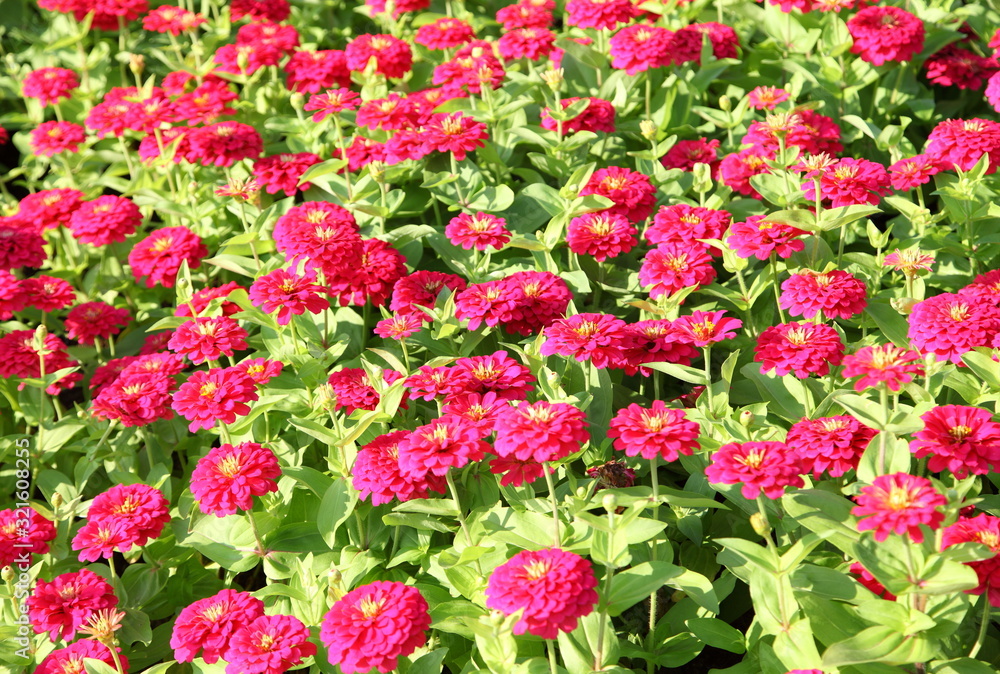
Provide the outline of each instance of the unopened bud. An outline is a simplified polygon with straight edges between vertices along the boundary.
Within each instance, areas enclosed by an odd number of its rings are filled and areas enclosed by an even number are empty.
[[[740,421],[741,425],[745,428],[749,428],[753,424],[755,419],[755,415],[748,410],[743,410],[740,414]]]
[[[15,578],[17,574],[11,566],[6,566],[0,571],[0,575],[4,582],[8,583],[12,582]]]
[[[129,67],[132,73],[137,77],[141,76],[145,69],[145,59],[143,55],[139,54],[131,54],[129,58]]]
[[[908,297],[904,297],[900,298],[894,298],[890,299],[891,306],[898,312],[903,315],[908,315],[912,313],[914,306],[920,301],[916,299]]]
[[[343,590],[342,583],[342,576],[338,569],[332,566],[328,574],[328,598],[331,604],[337,601],[346,594]]]
[[[368,166],[369,173],[375,182],[381,184],[385,181],[386,163],[381,161],[371,161]]]
[[[722,95],[719,100],[719,107],[723,112],[728,112],[732,109],[732,105],[730,97],[726,95]]]
[[[51,504],[55,509],[59,509],[65,502],[63,496],[58,492],[54,492],[51,499]]]
[[[647,140],[651,142],[656,139],[658,129],[652,120],[642,120],[640,123],[640,130],[643,137]]]
[[[603,496],[602,501],[602,506],[609,514],[615,512],[617,508],[617,498],[615,494],[611,493],[608,493]]]
[[[45,344],[48,333],[47,327],[43,324],[41,324],[35,329],[32,344],[33,350],[40,356],[48,355],[48,351],[46,348]]]
[[[560,87],[564,79],[564,70],[561,68],[557,68],[544,71],[541,76],[544,83],[553,91],[557,91]]]
[[[250,48],[239,48],[237,52],[237,65],[241,73],[246,73],[249,65],[249,56]]]
[[[327,383],[319,385],[316,390],[316,404],[319,409],[330,410],[334,409],[337,399],[336,394],[332,386]]]
[[[750,523],[755,533],[762,537],[766,537],[771,530],[770,524],[760,512],[752,514],[750,518]]]

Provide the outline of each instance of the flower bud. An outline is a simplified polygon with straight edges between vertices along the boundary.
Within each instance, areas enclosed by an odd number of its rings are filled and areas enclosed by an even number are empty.
[[[914,298],[904,297],[900,298],[894,298],[890,299],[891,306],[903,315],[908,315],[912,313],[913,307],[920,301]]]
[[[556,69],[551,69],[543,72],[541,76],[543,81],[553,92],[559,89],[564,79],[564,71],[561,67]]]
[[[316,405],[318,409],[333,410],[336,402],[336,395],[332,386],[326,382],[318,386],[316,390]]]
[[[617,508],[617,498],[615,494],[611,493],[606,493],[602,499],[602,506],[609,514],[614,512]]]
[[[41,324],[35,329],[32,344],[32,349],[41,356],[48,355],[49,351],[46,349],[45,344],[48,333],[47,327],[43,324]]]
[[[655,124],[652,120],[642,120],[640,123],[640,130],[643,137],[652,143],[656,138],[657,132],[658,130]]]
[[[54,509],[58,509],[63,505],[65,501],[61,493],[57,492],[54,492],[51,499],[51,504]]]
[[[0,571],[0,575],[4,582],[8,583],[12,582],[15,578],[17,574],[11,566],[6,566]]]
[[[755,419],[755,415],[748,410],[743,410],[740,414],[740,421],[741,425],[745,428],[749,428],[753,424]]]
[[[385,179],[386,166],[385,162],[379,161],[371,161],[368,166],[369,172],[373,180],[380,185],[384,183]]]
[[[771,529],[770,525],[766,518],[759,512],[750,516],[750,523],[753,529],[759,536],[763,537],[767,536]]]
[[[720,110],[727,112],[731,111],[732,107],[732,103],[730,97],[726,95],[720,97],[718,105]]]
[[[141,54],[130,54],[129,59],[129,67],[132,73],[137,77],[141,76],[145,69],[145,57]]]

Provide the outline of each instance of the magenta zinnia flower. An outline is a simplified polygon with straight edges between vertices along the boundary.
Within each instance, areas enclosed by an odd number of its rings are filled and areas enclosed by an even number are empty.
[[[924,429],[913,434],[914,440],[910,445],[911,450],[917,458],[929,457],[928,468],[935,472],[949,470],[961,479],[970,474],[985,474],[997,469],[1000,464],[1000,424],[993,421],[990,412],[981,408],[953,405],[946,405],[933,408],[921,416],[924,423]]]
[[[68,312],[65,322],[68,337],[77,340],[80,344],[93,345],[96,339],[108,340],[114,335],[120,333],[121,329],[128,325],[131,319],[128,309],[117,308],[100,301],[84,303],[76,306]]]
[[[624,215],[608,211],[589,213],[572,219],[567,227],[566,241],[569,249],[579,255],[591,255],[596,261],[601,262],[628,252],[636,245],[637,230]]]
[[[908,336],[914,348],[923,353],[933,353],[954,363],[961,363],[961,355],[977,347],[991,345],[1000,327],[1000,311],[995,304],[974,296],[965,296],[946,293],[923,300],[915,304],[908,318],[909,325]]]
[[[445,234],[453,245],[459,246],[467,250],[474,248],[480,251],[484,251],[488,249],[500,250],[510,241],[511,235],[506,226],[506,222],[503,218],[486,213],[463,213],[451,219],[445,229]]]
[[[877,66],[890,62],[909,61],[923,49],[925,33],[923,22],[916,16],[900,8],[892,6],[874,6],[863,8],[847,21],[847,27],[853,39],[852,53],[860,55],[862,60]]]
[[[620,410],[610,422],[607,436],[614,439],[614,448],[625,452],[627,456],[641,456],[646,459],[652,459],[659,455],[666,461],[676,461],[681,454],[690,456],[699,446],[700,425],[696,422],[688,420],[683,410],[668,408],[661,400],[654,400],[650,408],[644,408],[634,403]]]
[[[100,610],[117,606],[119,599],[115,596],[112,586],[95,573],[85,568],[76,572],[65,573],[56,577],[50,582],[39,578],[33,590],[25,600],[32,626],[37,634],[48,632],[50,639],[54,642],[61,638],[70,642],[94,613]]]
[[[891,193],[889,175],[883,165],[863,159],[844,158],[822,171],[811,171],[805,175],[806,182],[802,183],[805,199],[814,203],[817,199],[814,177],[819,176],[820,197],[834,207],[840,207],[863,204],[878,204],[881,196]]]
[[[859,392],[876,386],[881,382],[885,382],[890,391],[899,392],[902,386],[913,380],[914,375],[923,376],[924,368],[919,354],[911,350],[899,348],[891,344],[864,347],[854,354],[844,357],[842,375],[846,378],[861,377],[855,384],[855,389]]]
[[[938,508],[947,504],[947,499],[935,489],[929,480],[902,472],[877,477],[870,486],[863,487],[856,499],[858,505],[852,509],[852,514],[860,518],[857,526],[859,531],[875,530],[874,537],[877,542],[885,541],[891,533],[906,534],[913,542],[923,543],[924,535],[920,528],[921,524],[935,531],[945,516]]]
[[[716,276],[716,272],[712,265],[712,260],[701,244],[681,243],[669,242],[661,245],[647,253],[642,262],[638,276],[640,284],[644,287],[649,287],[650,298],[655,299],[663,295],[671,295],[684,288],[695,286],[699,287],[712,283]]]
[[[545,400],[534,403],[522,402],[516,407],[503,410],[497,419],[495,427],[496,435],[494,450],[501,457],[514,457],[522,461],[531,460],[540,463],[559,460],[579,450],[583,444],[589,440],[584,413],[574,406],[564,403],[550,403]]]
[[[753,256],[760,260],[766,260],[773,253],[784,259],[789,257],[795,252],[804,250],[804,243],[799,237],[807,235],[808,232],[780,223],[767,220],[765,216],[749,216],[746,221],[733,223],[727,242],[740,258],[748,258]]]
[[[199,652],[206,663],[213,664],[224,656],[236,631],[264,614],[264,603],[247,592],[224,589],[215,595],[195,602],[182,610],[175,621],[170,643],[175,659],[181,662],[192,662]]]
[[[95,659],[114,669],[115,665],[114,657],[107,646],[93,639],[84,639],[73,643],[64,648],[57,649],[48,654],[34,670],[35,674],[79,674],[86,671],[84,663],[85,658]],[[119,653],[118,657],[121,662],[124,671],[128,671],[128,660],[124,654]]]
[[[363,446],[359,451],[352,472],[352,484],[363,501],[370,497],[372,505],[381,505],[396,500],[403,502],[419,498],[426,498],[430,489],[443,494],[446,489],[446,483],[439,476],[429,473],[421,477],[411,477],[402,473],[399,463],[399,444],[410,432],[402,430],[397,430],[380,436]]]
[[[308,311],[316,315],[329,307],[329,301],[319,294],[325,290],[321,285],[313,283],[314,275],[299,276],[284,269],[278,269],[255,280],[249,291],[249,299],[253,305],[261,307],[264,312],[270,314],[277,311],[276,321],[280,325],[287,325],[292,319],[292,315],[301,315]]]
[[[844,348],[836,329],[824,324],[791,322],[767,328],[758,338],[754,361],[762,363],[761,372],[766,373],[773,369],[779,377],[792,372],[798,377],[804,379],[813,374],[822,376],[827,374],[831,365],[839,365],[843,357]]]
[[[859,422],[853,416],[840,416],[812,419],[803,419],[792,426],[789,430],[785,441],[788,446],[793,447],[802,465],[803,473],[811,471],[818,480],[825,471],[832,477],[840,477],[850,470],[856,469],[863,453],[877,432],[873,429]]]
[[[783,442],[747,442],[745,443],[731,443],[723,446],[712,455],[712,463],[704,470],[709,482],[721,484],[742,484],[741,494],[748,499],[755,499],[762,491],[766,497],[773,499],[781,498],[786,486],[800,487],[804,486],[798,459],[791,449]]]
[[[226,316],[212,317],[201,317],[186,321],[179,326],[168,341],[168,347],[174,352],[187,357],[195,364],[219,360],[221,356],[233,356],[235,352],[246,349],[248,333],[233,319]]]
[[[474,425],[458,417],[442,417],[415,429],[398,442],[398,461],[400,473],[408,479],[423,479],[429,474],[442,477],[452,468],[460,468],[473,461],[480,461],[489,449]]]
[[[1000,606],[1000,518],[984,513],[974,517],[960,520],[944,530],[942,540],[942,549],[962,543],[980,543],[988,547],[994,555],[986,559],[967,563],[977,574],[979,585],[973,589],[965,591],[969,594],[981,595],[985,592],[991,606]]]
[[[607,368],[609,364],[622,358],[621,344],[625,337],[626,322],[607,314],[585,313],[558,320],[544,329],[545,340],[539,351],[541,355],[548,356],[555,354],[572,357],[581,362],[591,361],[596,368]]]
[[[487,608],[498,610],[507,615],[523,610],[521,617],[513,628],[514,635],[527,633],[547,639],[554,639],[562,632],[570,632],[577,628],[578,619],[591,613],[598,600],[597,588],[598,582],[590,562],[576,554],[557,548],[549,548],[536,551],[527,550],[520,552],[493,571],[485,591]]]
[[[240,510],[252,510],[254,497],[277,491],[276,479],[282,475],[277,458],[271,450],[257,443],[245,442],[236,445],[224,444],[211,450],[207,455],[199,460],[191,476],[191,490],[202,512],[220,517],[233,514]]]
[[[320,632],[320,639],[327,648],[331,664],[337,665],[346,674],[370,671],[377,668],[381,672],[388,672],[397,666],[398,658],[407,656],[425,644],[431,621],[427,603],[417,588],[393,581],[377,581],[352,590],[336,601],[324,617]]]
[[[224,657],[227,662],[226,674],[282,674],[289,669],[302,663],[303,659],[316,655],[316,646],[308,641],[311,635],[309,629],[298,619],[289,615],[265,615],[238,627],[230,641]]]
[[[695,311],[690,315],[681,316],[673,322],[673,327],[679,334],[681,339],[697,347],[703,347],[710,346],[723,340],[736,338],[736,331],[742,327],[742,320],[725,317],[725,311],[717,311],[711,312]]]
[[[213,368],[207,371],[196,371],[173,395],[172,409],[190,421],[189,430],[194,434],[199,428],[210,429],[218,419],[227,424],[235,423],[236,417],[250,413],[250,407],[245,403],[259,399],[254,380],[237,368]]]
[[[803,270],[781,283],[782,292],[779,298],[779,305],[788,311],[791,316],[803,316],[809,320],[821,312],[824,317],[849,319],[861,313],[867,305],[866,295],[867,289],[864,282],[847,272],[836,270],[821,273],[808,270]]]

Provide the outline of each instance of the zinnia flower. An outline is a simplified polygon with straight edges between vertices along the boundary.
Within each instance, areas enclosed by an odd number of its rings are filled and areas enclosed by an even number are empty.
[[[87,569],[66,573],[56,577],[50,582],[39,578],[33,590],[24,601],[28,607],[28,615],[36,633],[49,633],[50,639],[54,642],[61,638],[70,642],[96,611],[116,606],[119,600],[114,594],[112,586],[95,573]]]
[[[880,66],[888,62],[901,62],[910,60],[923,49],[925,33],[924,24],[918,17],[903,9],[893,6],[882,5],[863,8],[847,21],[847,28],[853,40],[850,52],[860,55],[861,59],[876,66]]]
[[[779,305],[789,311],[790,316],[803,316],[809,320],[821,312],[824,317],[849,319],[861,313],[867,305],[866,295],[867,289],[863,281],[844,271],[836,270],[820,273],[809,270],[804,270],[791,276],[781,284],[782,292],[779,297]]]
[[[687,243],[665,243],[650,251],[643,259],[638,275],[640,284],[644,287],[649,287],[650,298],[655,299],[663,295],[671,295],[684,288],[694,286],[699,287],[710,284],[716,277],[716,272],[712,265],[712,260],[702,245]]]
[[[636,223],[646,219],[651,215],[656,202],[656,188],[651,184],[649,176],[620,167],[612,166],[594,172],[584,187],[580,190],[579,195],[584,196],[593,194],[609,198],[615,204],[604,211],[622,215],[631,222]]]
[[[908,337],[914,348],[922,353],[933,353],[954,363],[961,363],[961,355],[979,346],[990,346],[1000,327],[1000,310],[992,303],[975,296],[965,296],[945,293],[924,300],[915,304],[908,318]]]
[[[352,590],[336,601],[324,617],[320,632],[320,639],[327,648],[330,662],[338,666],[344,674],[367,672],[377,668],[381,672],[388,672],[397,666],[398,658],[407,656],[425,644],[431,621],[426,600],[415,587],[392,581],[377,581]]]
[[[108,647],[101,642],[91,639],[82,639],[63,648],[57,649],[48,654],[35,669],[35,674],[78,674],[86,671],[84,662],[85,658],[95,659],[114,669],[116,665],[114,657]],[[128,671],[129,664],[126,656],[119,653],[118,657],[124,672]]]
[[[278,269],[255,280],[249,291],[249,299],[253,305],[261,307],[264,312],[270,314],[277,311],[276,321],[280,325],[287,325],[292,319],[292,315],[301,315],[308,311],[314,314],[318,314],[329,307],[329,301],[319,294],[325,290],[322,286],[313,283],[314,275],[299,276],[284,269]]]
[[[413,57],[410,47],[406,42],[390,35],[380,34],[361,34],[349,42],[345,51],[347,67],[352,71],[363,72],[372,58],[375,63],[375,72],[379,73],[390,79],[402,78],[411,69]]]
[[[69,226],[76,240],[96,246],[101,246],[116,242],[124,242],[128,236],[134,233],[142,223],[142,215],[138,207],[130,200],[124,197],[112,196],[103,196],[91,201],[85,202],[70,215]]]
[[[550,403],[544,400],[533,403],[521,402],[518,406],[503,410],[498,417],[495,426],[496,437],[493,450],[502,458],[513,457],[522,461],[530,460],[540,463],[560,460],[576,452],[589,440],[584,413],[576,407],[565,403]]]
[[[864,347],[854,354],[844,357],[842,375],[846,378],[861,377],[855,384],[855,389],[859,392],[874,387],[884,381],[890,391],[899,392],[902,386],[913,380],[914,375],[923,376],[924,370],[920,355],[912,350],[899,348],[891,344]]]
[[[743,324],[741,320],[725,317],[725,311],[706,312],[700,311],[695,311],[691,314],[680,317],[673,322],[673,327],[683,340],[697,347],[706,347],[727,339],[732,339],[736,337],[735,331],[741,328]]]
[[[170,643],[175,659],[181,662],[192,662],[199,652],[206,663],[213,664],[225,655],[236,631],[264,615],[264,603],[247,592],[224,589],[213,596],[196,601],[182,610],[175,621]]]
[[[886,541],[890,533],[906,534],[913,542],[923,543],[924,535],[920,527],[925,526],[935,531],[945,516],[938,508],[947,505],[947,499],[935,489],[929,480],[902,472],[892,474],[876,477],[871,485],[861,488],[861,492],[856,498],[858,505],[852,509],[851,514],[860,518],[857,526],[859,531],[874,530],[874,539],[878,542]]]
[[[567,226],[566,242],[569,249],[579,255],[591,255],[596,261],[601,262],[628,252],[636,245],[637,230],[624,215],[608,211],[589,213],[572,219]]]
[[[949,470],[962,479],[970,473],[978,475],[985,474],[997,469],[1000,464],[1000,424],[993,421],[990,412],[981,408],[953,405],[944,405],[932,409],[921,416],[924,423],[924,429],[913,434],[914,439],[909,447],[917,458],[929,457],[928,468],[934,472]]]
[[[122,328],[128,325],[131,319],[127,309],[113,307],[103,302],[89,302],[78,305],[69,311],[66,318],[65,325],[68,337],[77,340],[80,344],[91,345],[95,343],[95,339],[109,340],[111,336],[118,334]]]
[[[993,174],[1000,166],[1000,123],[994,121],[977,118],[967,120],[951,119],[938,123],[928,136],[928,143],[925,153],[947,166],[966,171],[974,167],[984,154],[989,155],[989,164],[986,174]]]
[[[171,351],[187,357],[196,365],[209,361],[218,361],[222,355],[233,356],[235,352],[246,349],[248,333],[234,320],[225,315],[217,317],[201,317],[186,321],[179,326],[169,340],[168,345]]]
[[[511,235],[506,226],[506,222],[503,218],[485,213],[463,213],[451,219],[445,229],[445,234],[453,245],[459,246],[467,250],[474,248],[480,251],[484,251],[490,248],[500,250],[510,241]]]
[[[10,509],[0,510],[0,569],[13,564],[17,558],[23,555],[44,554],[49,552],[49,543],[56,538],[56,530],[54,524],[30,507],[23,509]]]
[[[640,456],[650,460],[660,455],[667,462],[676,461],[681,454],[690,456],[699,446],[700,425],[696,422],[688,420],[683,410],[667,408],[661,400],[654,400],[649,408],[644,408],[637,404],[632,404],[620,410],[610,422],[607,436],[614,439],[614,448],[625,452],[627,456]]]
[[[817,172],[811,171],[804,176],[807,180],[802,185],[805,198],[812,203],[817,200],[814,177],[819,173],[820,198],[828,201],[833,208],[855,205],[868,204],[877,205],[881,196],[891,193],[889,176],[885,168],[880,164],[863,159],[842,158],[825,170]]]
[[[773,369],[779,377],[792,372],[799,378],[806,378],[813,374],[822,376],[827,374],[831,365],[839,365],[843,357],[844,346],[837,331],[829,325],[809,323],[790,322],[767,328],[758,338],[754,361],[762,363],[761,372],[766,373]]]
[[[963,543],[980,543],[988,547],[994,555],[986,559],[965,563],[976,572],[979,582],[977,587],[965,592],[969,594],[981,595],[985,592],[990,605],[995,607],[1000,606],[1000,518],[984,513],[975,517],[962,519],[943,530],[942,549]]]
[[[867,446],[877,432],[873,429],[857,421],[853,416],[840,416],[810,419],[804,419],[792,425],[788,432],[785,442],[789,447],[794,447],[802,465],[804,473],[811,471],[817,480],[825,471],[832,477],[840,477],[850,470],[856,469]]]
[[[481,460],[489,449],[489,445],[483,441],[476,427],[463,419],[456,417],[442,417],[416,428],[398,442],[398,463],[401,474],[410,480],[423,480],[428,475],[445,476],[450,468],[460,468],[471,462]]]
[[[546,639],[554,639],[562,632],[571,632],[577,627],[578,619],[591,613],[598,600],[597,588],[598,582],[590,562],[576,554],[557,548],[549,548],[536,551],[527,550],[520,552],[492,572],[485,591],[487,608],[498,610],[507,615],[524,610],[513,629],[514,634],[528,633]]]
[[[199,428],[210,429],[218,419],[226,424],[233,424],[237,417],[250,413],[250,408],[246,403],[258,399],[255,383],[247,374],[237,368],[213,368],[207,371],[197,371],[172,395],[172,408],[190,421],[189,430],[194,434]]]
[[[224,444],[211,450],[208,454],[199,460],[191,476],[191,490],[202,512],[220,517],[233,514],[240,510],[252,510],[254,497],[277,491],[276,479],[282,475],[277,458],[271,450],[253,442],[244,442],[236,445]]]
[[[779,499],[787,486],[804,487],[797,455],[784,443],[778,442],[748,442],[744,443],[732,443],[725,445],[712,454],[712,463],[704,470],[709,482],[720,484],[742,484],[741,493],[746,499],[755,499],[761,493],[772,499]]]
[[[127,258],[137,284],[145,275],[145,287],[151,288],[158,283],[167,289],[173,287],[182,262],[186,261],[191,270],[199,267],[203,258],[208,256],[208,249],[202,242],[201,238],[184,226],[165,228],[155,231],[134,246]]]
[[[358,491],[360,500],[370,500],[373,505],[380,505],[396,500],[403,502],[419,498],[427,498],[429,490],[444,493],[447,486],[440,477],[429,473],[421,477],[411,477],[402,473],[399,464],[398,444],[410,433],[404,430],[397,430],[377,437],[359,450],[352,472],[352,486]]]
[[[594,313],[585,313],[558,320],[544,329],[545,340],[538,352],[545,357],[556,354],[575,358],[579,362],[591,361],[596,368],[600,369],[608,367],[610,363],[622,359],[621,343],[625,338],[626,322],[611,315]]]
[[[309,629],[298,619],[289,615],[263,615],[246,624],[240,625],[233,634],[224,655],[227,662],[226,674],[281,674],[291,668],[302,663],[303,659],[316,655],[316,646],[308,641],[311,635]]]

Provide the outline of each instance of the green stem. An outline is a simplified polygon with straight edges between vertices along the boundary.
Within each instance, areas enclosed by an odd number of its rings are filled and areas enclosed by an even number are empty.
[[[888,389],[885,383],[880,383],[879,387],[880,399],[880,405],[883,412],[883,427],[879,432],[879,448],[877,464],[877,474],[882,475],[886,474],[886,469],[887,449],[886,445],[887,437],[887,432],[886,428],[889,423]]]
[[[461,508],[457,490],[451,471],[449,470],[445,475],[446,481],[451,497],[455,503],[456,515],[467,544],[470,547],[474,545]]]
[[[545,639],[548,654],[550,674],[557,674],[558,670],[557,665],[557,658],[554,639]]]
[[[981,621],[977,638],[969,654],[969,658],[976,658],[985,640],[988,629],[990,623],[991,607],[988,597],[988,593],[986,591],[981,595],[980,602],[983,606]]]
[[[549,463],[543,466],[543,471],[550,494],[554,526],[554,547],[560,547],[561,543],[560,526],[558,506],[558,501],[556,495],[552,473],[555,469]]]
[[[708,406],[708,412],[710,416],[714,416],[714,404],[712,389],[711,364],[711,346],[703,346],[704,354],[704,370],[706,385],[705,393]]]
[[[775,300],[781,324],[786,322],[784,313],[779,301],[780,295],[780,286],[778,280],[777,258],[776,253],[772,252],[770,256],[770,264],[772,275],[773,288],[775,296]]]
[[[266,556],[267,552],[259,532],[254,515],[253,510],[246,511],[247,512],[252,531],[257,545],[257,550],[258,556],[262,557],[262,558]]]

